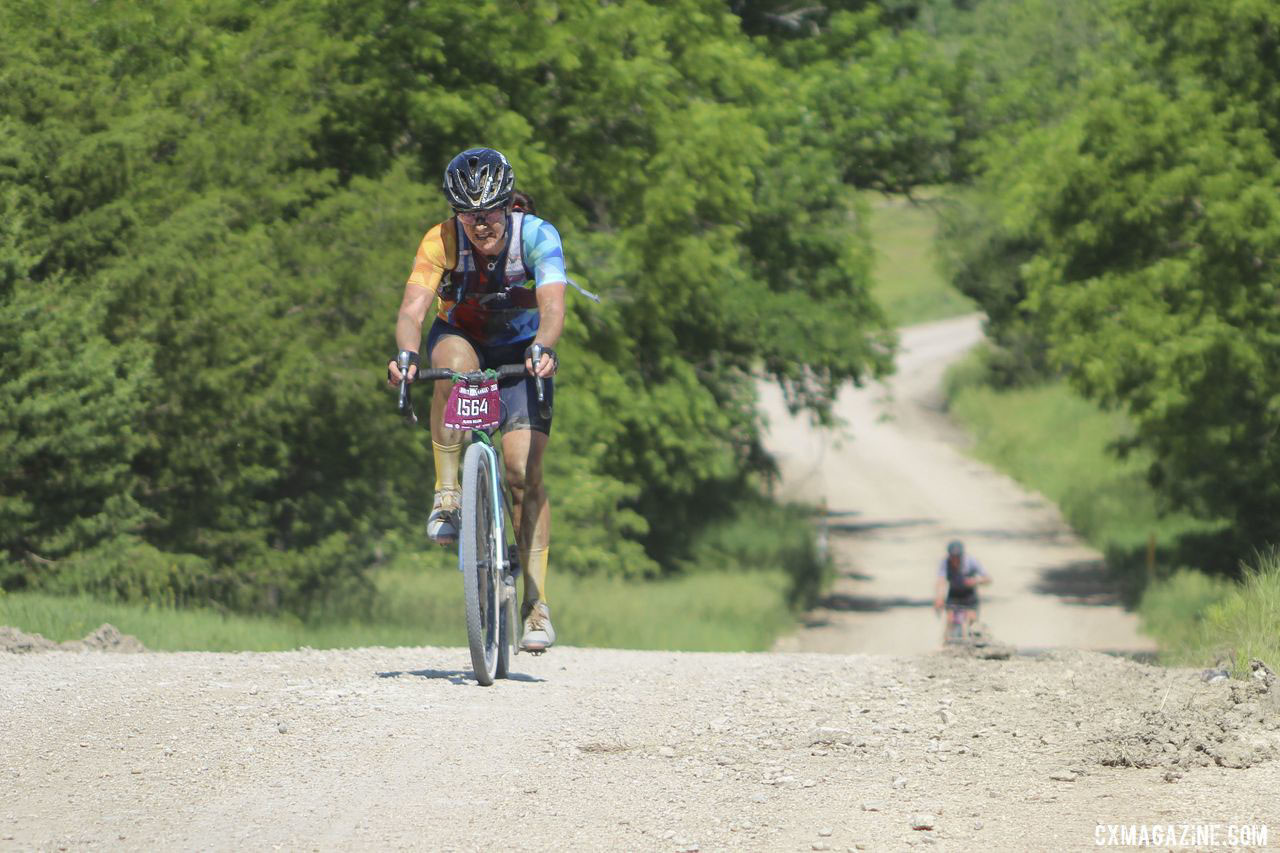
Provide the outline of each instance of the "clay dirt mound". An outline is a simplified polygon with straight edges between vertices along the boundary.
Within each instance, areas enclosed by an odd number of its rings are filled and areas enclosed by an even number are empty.
[[[1173,771],[1199,766],[1250,767],[1280,755],[1280,683],[1264,677],[1256,677],[1249,681],[1217,681],[1172,701],[1167,694],[1160,708],[1142,712],[1136,723],[1097,741],[1094,745],[1097,761],[1108,766],[1143,768],[1163,768]]]
[[[70,641],[59,643],[48,639],[38,633],[30,634],[9,626],[0,626],[0,651],[19,654],[54,651],[102,651],[126,653],[142,652],[146,650],[142,643],[135,637],[122,633],[110,623],[105,623],[79,641]]]

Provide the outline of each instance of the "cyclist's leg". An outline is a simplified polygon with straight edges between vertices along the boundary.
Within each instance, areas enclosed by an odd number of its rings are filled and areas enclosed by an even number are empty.
[[[456,509],[456,497],[460,491],[458,475],[461,452],[466,435],[465,431],[445,429],[443,425],[443,414],[452,384],[448,379],[434,383],[430,422],[436,471],[435,498],[432,516],[428,524],[428,534],[442,544],[452,543],[457,537],[456,524],[452,524],[441,513]],[[427,340],[431,366],[447,368],[461,372],[476,370],[479,366],[479,358],[473,345],[466,337],[452,331],[448,325],[437,319]]]
[[[551,431],[552,417],[543,417],[537,401],[536,381],[527,376],[521,379],[504,381],[501,386],[503,449],[506,479],[511,488],[513,501],[513,525],[525,580],[523,613],[527,615],[534,602],[546,603],[546,570],[550,531],[550,507],[542,477],[543,459]],[[521,362],[528,341],[484,350],[482,357],[488,366]],[[544,393],[549,405],[554,399],[554,379],[543,379]]]
[[[551,512],[548,496],[542,477],[542,464],[549,437],[546,433],[529,428],[507,430],[503,435],[502,442],[506,478],[512,492],[514,517],[513,522],[524,575],[524,612],[535,602],[547,602],[546,585],[547,558],[550,538]]]

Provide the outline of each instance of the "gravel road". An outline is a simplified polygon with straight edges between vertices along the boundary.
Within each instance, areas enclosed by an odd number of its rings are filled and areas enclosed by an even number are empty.
[[[919,844],[950,850],[1078,849],[1093,846],[1097,824],[1244,824],[1280,829],[1278,741],[1276,693],[1244,693],[1236,703],[1229,683],[1204,684],[1194,672],[1162,670],[1086,651],[993,662],[931,655],[903,657],[819,654],[679,654],[560,648],[539,659],[518,658],[519,678],[482,690],[471,681],[461,649],[416,648],[250,654],[54,652],[0,657],[0,849],[572,850],[888,850]],[[1165,751],[1190,720],[1189,738]],[[1141,767],[1110,766],[1126,756]]]
[[[782,468],[784,495],[812,503],[825,498],[829,512],[830,544],[841,574],[824,605],[811,614],[802,630],[778,643],[779,650],[924,654],[936,649],[942,631],[932,608],[934,574],[949,539],[961,539],[993,577],[993,584],[982,589],[983,617],[996,636],[1023,649],[1066,648],[1136,652],[1154,652],[1153,641],[1139,633],[1137,617],[1124,611],[1107,582],[1100,554],[1076,538],[1051,503],[964,453],[965,436],[944,416],[941,383],[944,369],[982,338],[978,314],[904,328],[897,373],[888,387],[846,388],[834,407],[844,426],[830,431],[812,429],[807,418],[788,415],[776,388],[760,388],[770,422],[769,446]]]
[[[1080,648],[1143,648],[1130,617],[1106,601],[1104,589],[1069,595],[1070,567],[1091,559],[1038,498],[1004,492],[1008,482],[955,452],[935,411],[907,385],[898,387],[894,404],[848,409],[859,439],[839,445],[778,419],[775,433],[794,453],[783,464],[796,487],[795,450],[811,442],[829,454],[809,488],[820,488],[848,524],[831,539],[846,573],[830,606],[780,645],[803,649],[759,654],[655,653],[558,647],[542,658],[516,657],[514,679],[479,689],[459,648],[358,649],[259,654],[76,652],[0,653],[0,850],[798,850],[1083,850],[1140,825],[1173,830],[1178,841],[1280,840],[1280,688],[1262,669],[1251,682],[1204,681],[1198,671],[1162,669]],[[939,653],[921,579],[946,536],[960,530],[997,578],[986,615],[998,637],[1019,643],[1022,653],[1002,661]],[[944,326],[941,334],[908,331],[904,380],[953,356],[964,325]],[[877,480],[894,453],[930,459],[926,475]],[[928,430],[911,446],[875,426]],[[974,483],[1002,483],[989,504]]]

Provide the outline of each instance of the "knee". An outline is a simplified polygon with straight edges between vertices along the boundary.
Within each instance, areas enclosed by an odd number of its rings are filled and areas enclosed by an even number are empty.
[[[436,342],[430,353],[430,362],[432,367],[449,369],[454,371],[463,372],[477,369],[479,364],[478,356],[468,341],[456,336],[445,336]]]
[[[471,354],[455,350],[440,352],[440,347],[431,356],[431,366],[437,368],[443,368],[459,372],[465,372],[475,369],[478,365],[478,360]]]
[[[531,465],[525,460],[511,460],[506,467],[506,475],[508,483],[514,491],[522,494],[527,491],[538,492],[542,487],[542,474],[540,466]]]

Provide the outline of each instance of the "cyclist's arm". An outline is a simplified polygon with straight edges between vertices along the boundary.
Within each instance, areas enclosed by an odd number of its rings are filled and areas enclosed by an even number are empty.
[[[991,579],[979,562],[975,559],[970,558],[969,571],[965,580],[966,585],[970,587],[975,587],[991,583]]]
[[[563,331],[565,315],[565,282],[538,285],[536,291],[539,313],[539,326],[534,342],[545,347],[554,348]],[[536,374],[545,378],[553,375],[555,365],[550,357],[544,355]]]
[[[396,341],[399,349],[418,352],[421,345],[423,323],[436,295],[435,288],[427,288],[414,283],[406,284],[396,324]]]
[[[557,344],[563,330],[565,315],[565,293],[567,282],[562,243],[558,232],[551,223],[536,217],[528,221],[535,227],[526,227],[522,235],[527,261],[534,274],[535,290],[539,314],[539,326],[534,343],[553,348]],[[555,374],[555,362],[547,356],[537,367],[536,374],[545,378]]]
[[[422,335],[422,326],[435,298],[445,270],[455,255],[450,232],[437,225],[427,232],[420,244],[409,279],[406,283],[396,325],[396,335],[397,347],[403,351],[419,352]],[[389,380],[394,384],[401,380],[400,372],[394,361],[389,366]],[[416,376],[417,368],[410,366],[410,381]]]

